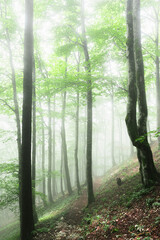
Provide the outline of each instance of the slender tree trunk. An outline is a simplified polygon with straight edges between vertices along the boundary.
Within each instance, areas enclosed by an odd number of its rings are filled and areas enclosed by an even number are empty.
[[[119,128],[120,142],[120,153],[122,163],[124,160],[123,151],[123,147],[122,134],[123,130],[122,132],[122,125],[121,118],[119,118]]]
[[[75,134],[76,132],[75,140],[76,138],[75,145],[75,161],[76,177],[76,182],[78,193],[79,194],[80,194],[81,186],[80,188],[79,173],[78,158],[78,151],[79,135],[79,90],[77,90],[77,102],[76,117]]]
[[[160,67],[159,58],[159,18],[158,13],[155,9],[156,15],[156,42],[155,40],[156,48],[156,60],[155,58],[156,66],[156,91],[157,107],[157,129],[158,127],[160,132],[160,75],[159,73],[160,69],[159,65]],[[160,135],[158,138],[158,147],[160,151]]]
[[[61,165],[60,170],[61,174],[60,185],[61,189],[61,193],[64,197],[63,183],[63,164],[64,160],[63,153],[63,145],[61,142]]]
[[[111,143],[112,145],[111,146],[111,150],[112,162],[112,166],[113,168],[116,164],[114,154],[114,98],[113,87],[112,87],[111,102],[111,106],[112,118],[112,122],[111,137]]]
[[[85,185],[87,185],[87,175],[86,171],[87,167],[86,162],[87,164],[87,158],[86,147],[87,149],[86,144],[86,126],[87,110],[85,105],[84,114],[85,112],[84,121],[84,126],[83,141],[83,155],[82,160],[83,158],[82,165],[83,168],[82,171],[83,169],[82,174],[82,178]]]
[[[105,175],[106,171],[106,156],[107,142],[107,131],[106,122],[104,118],[104,162],[103,166],[104,164],[103,169],[103,175]]]
[[[51,122],[51,111],[50,96],[48,99],[48,122],[49,120],[48,125],[48,199],[49,203],[52,203],[53,202],[52,191],[51,185],[52,179],[51,175],[52,167],[52,137]]]
[[[32,136],[32,181],[33,197],[33,206],[34,222],[36,223],[38,222],[38,218],[36,210],[36,197],[35,193],[36,189],[36,92],[35,85],[36,81],[35,70],[35,63],[33,58],[33,61],[33,93],[33,100],[32,109],[33,119],[32,123],[33,127]]]
[[[46,201],[44,199],[45,199],[46,191],[46,183],[45,168],[45,136],[44,123],[43,116],[41,116],[41,120],[42,124],[41,128],[42,130],[42,171],[43,177],[42,175],[43,179],[43,195],[44,193],[43,203],[45,207],[46,205]]]
[[[88,199],[88,205],[95,201],[93,189],[92,170],[92,89],[91,70],[90,60],[89,56],[87,42],[85,26],[85,22],[84,5],[84,0],[81,0],[81,27],[82,25],[83,48],[85,59],[85,66],[87,81],[87,179]]]
[[[67,185],[67,190],[70,196],[72,193],[72,189],[70,179],[70,177],[68,165],[68,161],[67,148],[66,140],[65,123],[65,117],[66,101],[66,90],[63,95],[62,102],[63,100],[62,105],[62,127],[61,125],[62,129],[61,131],[62,143],[63,151],[64,163],[65,173]]]
[[[7,44],[10,60],[10,64],[12,76],[12,83],[13,93],[14,107],[14,111],[16,119],[17,135],[17,139],[18,153],[18,157],[20,163],[21,153],[21,126],[20,121],[19,108],[17,96],[17,90],[16,83],[15,70],[13,62],[13,58],[11,46],[10,42],[10,38],[9,33],[7,28],[6,30],[6,36]]]
[[[56,169],[55,164],[55,143],[56,145],[55,140],[55,116],[53,118],[53,144],[52,142],[53,147],[53,151],[52,155],[53,161],[53,171],[54,173]],[[52,184],[53,194],[53,198],[57,197],[56,196],[56,176],[54,175],[52,179]],[[53,110],[55,115],[55,106],[56,106],[55,99],[55,95],[54,98],[54,108]]]
[[[137,149],[137,153],[140,166],[140,170],[142,181],[145,187],[150,186],[154,181],[158,180],[159,175],[156,170],[153,160],[152,152],[147,139],[147,126],[146,128],[147,120],[147,107],[145,89],[143,60],[141,46],[140,16],[140,0],[127,0],[127,17],[128,37],[127,44],[128,60],[129,72],[128,95],[128,101],[126,121],[128,132],[129,135],[133,144]],[[136,103],[138,99],[139,114],[138,123],[137,125],[136,110]],[[137,141],[138,137],[142,137],[140,136],[144,136],[144,142]]]
[[[20,163],[20,214],[21,236],[21,240],[31,240],[31,234],[34,229],[33,207],[32,204],[32,193],[31,170],[31,130],[32,108],[32,69],[33,63],[32,65],[33,53],[33,0],[25,0],[25,24],[24,47],[24,69],[23,92],[23,104],[22,127],[22,157]]]

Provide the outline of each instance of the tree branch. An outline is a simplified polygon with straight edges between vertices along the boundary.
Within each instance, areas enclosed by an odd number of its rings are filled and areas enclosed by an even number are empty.
[[[15,114],[15,112],[14,108],[13,108],[4,100],[0,98],[0,102],[1,100],[9,109],[10,107],[10,111],[11,109]]]

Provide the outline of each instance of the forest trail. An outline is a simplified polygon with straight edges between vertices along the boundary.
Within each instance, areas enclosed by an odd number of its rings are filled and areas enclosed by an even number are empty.
[[[138,240],[151,240],[160,239],[160,186],[156,186],[146,189],[143,188],[141,181],[140,174],[138,173],[139,165],[135,155],[132,160],[120,167],[120,166],[115,167],[107,172],[105,178],[98,178],[94,179],[94,191],[96,199],[94,204],[93,202],[90,207],[86,208],[87,202],[87,189],[85,188],[77,199],[73,201],[63,215],[49,228],[47,232],[43,231],[43,227],[48,227],[45,222],[41,227],[43,232],[37,232],[33,240],[113,240],[131,240],[129,239]],[[158,170],[160,171],[160,156],[156,150],[156,146],[153,145],[154,151],[155,163]],[[121,178],[123,183],[121,187],[117,186],[116,180],[117,176]]]
[[[56,227],[52,229],[48,232],[38,233],[34,238],[34,240],[71,240],[80,239],[78,240],[85,239],[81,235],[80,237],[82,229],[80,227],[81,222],[84,215],[83,211],[87,205],[87,188],[86,188],[84,189],[83,189],[80,196],[74,201],[72,206],[69,207],[68,211],[64,215],[57,223]],[[99,189],[102,184],[103,177],[97,177],[93,179],[93,183],[94,193]]]
[[[75,201],[73,205],[65,216],[65,222],[67,222],[69,224],[75,225],[79,225],[81,222],[83,216],[82,212],[83,210],[87,205],[87,189],[84,189],[81,194],[79,198]],[[96,177],[98,178],[95,178],[93,183],[94,185],[94,193],[98,190],[102,183],[102,178],[100,177]]]

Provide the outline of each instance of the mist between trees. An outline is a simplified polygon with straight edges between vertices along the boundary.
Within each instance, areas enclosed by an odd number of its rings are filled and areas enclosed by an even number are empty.
[[[125,121],[126,111],[128,101],[135,102],[136,124],[135,133],[140,126],[136,126],[140,114],[142,117],[141,106],[137,107],[140,96],[137,79],[135,94],[139,94],[137,99],[132,99],[128,87],[131,82],[127,67],[131,48],[136,52],[135,42],[137,38],[135,25],[129,17],[135,14],[134,7],[136,8],[139,1],[135,1],[135,6],[130,6],[134,1],[128,0],[127,10],[124,2],[119,0],[111,1],[80,1],[76,0],[64,1],[41,1],[35,0],[33,9],[31,0],[24,6],[23,1],[5,1],[0,2],[0,57],[1,61],[0,70],[0,136],[1,140],[0,147],[1,156],[0,163],[0,205],[1,209],[0,220],[0,228],[12,222],[19,221],[19,212],[21,221],[21,237],[24,226],[22,210],[29,201],[32,207],[31,219],[36,223],[40,214],[39,210],[43,205],[44,208],[66,194],[71,195],[76,188],[79,195],[82,184],[87,184],[88,194],[88,205],[94,201],[92,178],[104,175],[108,169],[124,162],[136,152],[135,146],[141,153],[143,148],[135,139],[144,135],[149,137],[149,142],[154,140],[154,134],[146,133],[157,129],[160,123],[159,110],[160,103],[159,82],[159,2],[155,0],[151,1],[141,1],[141,25],[137,22],[138,30],[142,38],[139,46],[143,51],[146,96],[148,105],[148,121],[146,116],[147,129],[133,137],[128,124],[129,139]],[[25,188],[30,175],[32,179],[32,194],[23,206]],[[147,186],[148,182],[144,177],[143,166],[141,166],[142,183]],[[29,235],[34,228],[33,223],[25,230]],[[132,33],[127,32],[130,23],[134,29]],[[136,66],[138,59],[138,52],[133,61]],[[32,116],[29,115],[29,107],[32,107]],[[25,126],[32,120],[28,129]],[[126,56],[126,42],[128,55]],[[128,18],[126,23],[126,10]],[[31,20],[34,13],[34,21]],[[135,39],[132,44],[131,39]]]

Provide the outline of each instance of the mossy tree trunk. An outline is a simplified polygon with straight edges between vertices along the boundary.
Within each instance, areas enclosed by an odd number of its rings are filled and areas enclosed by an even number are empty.
[[[140,0],[127,0],[127,32],[128,36],[127,43],[128,70],[129,77],[128,82],[128,101],[127,110],[126,123],[129,135],[133,145],[137,148],[137,154],[140,166],[140,170],[142,182],[145,187],[150,186],[154,181],[158,180],[159,175],[156,170],[153,160],[152,152],[148,142],[147,135],[147,106],[145,88],[143,59],[141,45],[140,15]],[[136,113],[137,101],[138,103],[138,108],[139,112],[138,121],[137,118]],[[137,141],[137,139],[143,135],[143,141]]]

